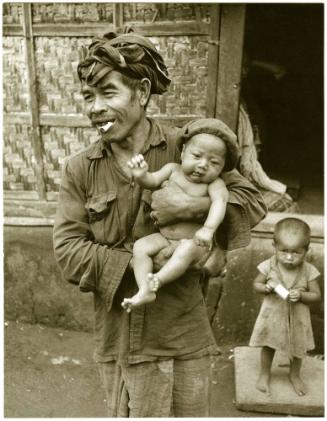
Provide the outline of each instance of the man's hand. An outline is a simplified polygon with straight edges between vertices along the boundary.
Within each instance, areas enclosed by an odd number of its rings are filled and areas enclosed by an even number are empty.
[[[151,213],[151,217],[155,220],[158,226],[164,226],[183,220],[196,220],[200,222],[206,215],[210,206],[210,198],[202,198],[192,197],[186,194],[176,183],[167,181],[168,182],[163,183],[161,188],[152,193],[152,201],[151,206],[153,210]]]
[[[197,245],[207,247],[211,249],[214,232],[213,230],[204,226],[198,230],[194,235],[194,240]]]
[[[301,292],[299,290],[295,289],[290,289],[289,294],[289,301],[292,302],[298,302],[301,298]]]
[[[139,154],[134,156],[133,156],[130,161],[127,162],[128,167],[131,169],[132,174],[135,178],[139,178],[143,176],[147,173],[149,167],[143,156],[144,155]]]

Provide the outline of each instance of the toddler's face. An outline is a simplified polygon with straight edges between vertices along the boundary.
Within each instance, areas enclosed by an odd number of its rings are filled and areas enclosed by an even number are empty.
[[[278,262],[288,269],[292,269],[302,264],[305,259],[307,252],[307,248],[303,244],[303,239],[301,236],[280,234],[276,242],[274,243],[276,252],[276,257]]]
[[[181,165],[184,173],[189,180],[196,183],[204,183],[208,184],[215,180],[221,173],[225,165],[226,151],[226,147],[224,142],[216,136],[204,133],[202,134],[198,134],[192,137],[184,146],[181,156],[182,161]]]

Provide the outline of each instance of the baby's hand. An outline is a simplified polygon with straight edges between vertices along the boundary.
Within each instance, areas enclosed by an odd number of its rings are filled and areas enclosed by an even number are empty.
[[[292,302],[298,302],[300,300],[301,296],[301,292],[299,290],[295,289],[290,289],[289,294],[289,301]]]
[[[144,158],[143,155],[139,154],[134,156],[127,163],[128,167],[131,169],[132,175],[136,178],[142,177],[147,172],[149,167]]]
[[[207,247],[211,249],[212,245],[212,241],[214,233],[215,232],[206,227],[201,227],[194,235],[194,241],[197,245]]]

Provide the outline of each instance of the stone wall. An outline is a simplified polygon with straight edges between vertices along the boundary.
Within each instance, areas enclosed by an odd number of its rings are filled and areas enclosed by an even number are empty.
[[[62,327],[67,329],[91,331],[93,323],[93,309],[92,294],[79,292],[79,288],[66,282],[62,278],[53,256],[52,243],[52,227],[22,227],[6,226],[4,230],[4,273],[5,277],[4,296],[5,319]],[[250,245],[243,249],[234,251],[229,254],[229,263],[228,270],[225,280],[225,289],[221,300],[219,309],[214,319],[213,326],[218,343],[245,344],[249,339],[260,305],[261,297],[252,291],[252,282],[257,272],[256,267],[258,263],[271,256],[272,252],[271,238],[267,235],[263,239],[254,234]],[[312,318],[317,352],[323,353],[323,302],[312,306]],[[314,239],[311,248],[311,260],[323,274],[324,256],[324,247],[322,242]],[[323,275],[321,281],[321,287],[323,291]]]

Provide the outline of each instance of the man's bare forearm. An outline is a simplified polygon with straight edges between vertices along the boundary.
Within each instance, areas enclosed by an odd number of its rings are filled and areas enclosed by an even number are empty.
[[[177,211],[177,216],[182,219],[190,220],[194,219],[198,221],[203,220],[206,216],[208,214],[208,210],[210,207],[211,202],[209,198],[205,197],[201,197],[194,200],[190,201],[190,203],[178,212]]]

